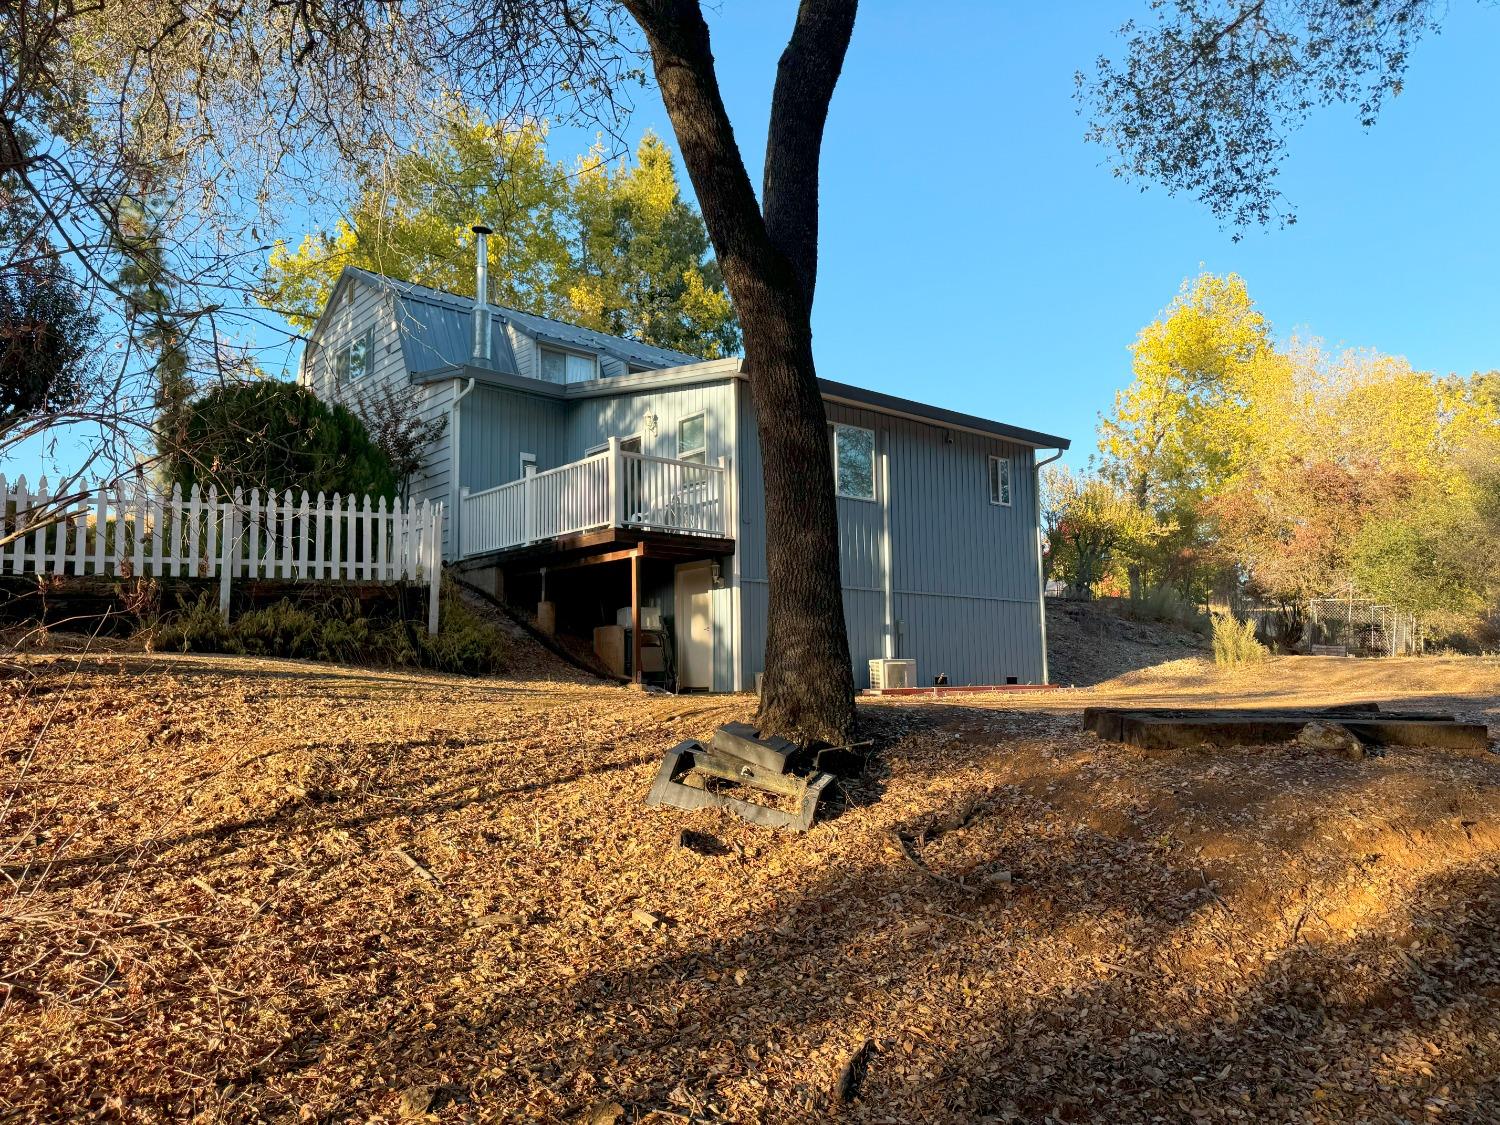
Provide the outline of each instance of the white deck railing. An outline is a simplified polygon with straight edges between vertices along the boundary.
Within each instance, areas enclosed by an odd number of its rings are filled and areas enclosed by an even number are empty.
[[[52,577],[111,576],[125,578],[195,577],[219,579],[220,610],[227,615],[233,579],[282,579],[387,583],[413,579],[429,585],[429,630],[436,632],[441,561],[442,503],[379,500],[301,495],[235,491],[221,498],[215,486],[202,493],[196,484],[185,498],[176,485],[168,495],[142,481],[95,488],[89,496],[51,497],[44,478],[35,492],[28,490],[24,476],[11,487],[0,475],[0,574]]]
[[[725,516],[726,467],[723,462],[713,465],[625,452],[613,438],[607,449],[596,455],[489,489],[461,495],[460,554],[465,558],[607,527],[628,527],[677,533],[724,537],[728,531]]]

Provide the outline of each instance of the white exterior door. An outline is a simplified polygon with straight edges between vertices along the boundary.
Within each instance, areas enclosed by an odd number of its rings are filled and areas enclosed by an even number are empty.
[[[679,688],[712,690],[713,684],[712,564],[703,563],[679,566],[676,571],[676,639]]]

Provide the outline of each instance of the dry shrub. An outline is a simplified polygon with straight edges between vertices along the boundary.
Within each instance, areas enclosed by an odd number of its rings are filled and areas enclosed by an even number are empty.
[[[1212,639],[1215,663],[1226,668],[1262,662],[1269,652],[1256,637],[1256,630],[1254,621],[1238,621],[1230,613],[1221,613],[1213,615],[1212,626]]]
[[[244,613],[226,624],[213,597],[205,596],[185,610],[164,618],[149,634],[151,646],[159,651],[203,652],[316,660],[355,665],[420,667],[469,675],[491,674],[507,668],[507,636],[496,627],[476,617],[446,584],[442,596],[439,632],[433,637],[397,616],[366,616],[355,599],[340,597],[300,604],[287,599]]]

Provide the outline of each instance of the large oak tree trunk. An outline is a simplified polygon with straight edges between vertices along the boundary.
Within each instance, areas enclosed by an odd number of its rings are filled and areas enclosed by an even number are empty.
[[[818,164],[827,109],[852,31],[856,0],[803,0],[791,38],[779,64],[767,147],[763,204],[755,199],[717,84],[707,27],[696,0],[624,0],[646,34],[657,80],[744,334],[746,360],[762,449],[769,593],[766,663],[759,722],[764,731],[797,740],[845,741],[854,723],[853,680],[842,605],[835,492],[826,416],[818,388],[811,342],[811,310],[816,277],[818,213]]]

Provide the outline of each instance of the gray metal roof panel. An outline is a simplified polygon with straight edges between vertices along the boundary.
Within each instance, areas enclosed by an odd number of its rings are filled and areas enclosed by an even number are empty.
[[[346,268],[374,283],[389,287],[409,309],[414,331],[429,334],[409,357],[409,369],[417,371],[468,360],[470,352],[472,327],[456,332],[462,327],[454,317],[470,320],[474,299],[350,267]],[[511,323],[524,332],[561,345],[610,355],[629,363],[657,368],[675,367],[701,362],[702,358],[625,338],[609,335],[547,317],[491,303],[497,317]],[[504,345],[507,370],[517,370],[507,341]],[[504,334],[496,333],[497,352]]]

